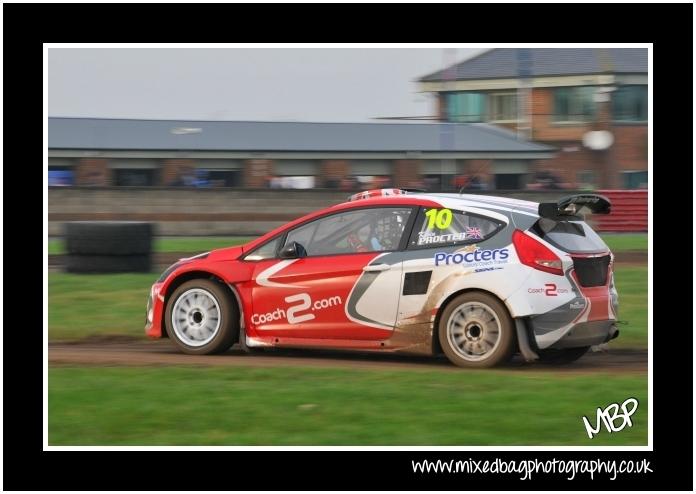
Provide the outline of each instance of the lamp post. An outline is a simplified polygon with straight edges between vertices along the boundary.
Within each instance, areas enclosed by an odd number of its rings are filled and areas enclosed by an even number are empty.
[[[447,106],[447,101],[448,97],[447,92],[451,92],[454,88],[456,79],[456,54],[457,50],[454,48],[445,48],[443,54],[443,61],[446,68],[444,76],[445,102],[445,112],[447,116],[446,121],[440,124],[440,148],[442,152],[452,151],[454,148],[454,127],[455,123],[452,122],[452,115],[449,115],[449,109]],[[441,157],[440,183],[440,187],[444,192],[445,186],[445,165],[448,160],[447,158]],[[456,172],[456,162],[455,160],[455,174]]]
[[[597,116],[592,126],[592,130],[583,136],[583,144],[588,148],[595,151],[600,168],[602,177],[601,181],[603,188],[615,188],[616,184],[615,164],[611,151],[611,147],[614,141],[614,138],[610,130],[611,114],[611,94],[616,88],[612,86],[600,86],[595,91],[593,95],[593,100],[597,107]]]
[[[611,94],[616,88],[612,86],[614,82],[614,65],[611,50],[604,48],[595,49],[598,65],[603,73],[599,81],[601,85],[597,87],[593,95],[594,102],[597,107],[596,118],[591,132],[592,136],[586,135],[584,141],[589,140],[592,145],[590,148],[596,150],[598,155],[598,161],[602,171],[602,186],[610,189],[616,186],[615,162],[610,149],[614,141],[614,137],[610,131],[611,125]]]
[[[518,140],[526,140],[531,139],[531,123],[530,78],[532,74],[532,53],[530,48],[521,48],[516,50],[518,78],[517,101],[517,136]]]

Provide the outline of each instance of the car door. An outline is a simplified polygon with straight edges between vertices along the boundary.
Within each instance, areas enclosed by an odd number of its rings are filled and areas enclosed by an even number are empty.
[[[400,326],[431,323],[442,300],[464,284],[474,287],[484,287],[491,280],[505,277],[504,268],[509,257],[504,239],[496,240],[496,235],[507,223],[504,215],[473,208],[463,207],[452,209],[444,208],[422,208],[418,214],[403,259],[403,289],[397,319]],[[499,283],[506,284],[507,280],[503,279]]]
[[[391,207],[354,208],[324,216],[290,230],[279,243],[279,252],[287,245],[297,241],[306,251],[306,257],[287,259],[276,258],[259,261],[255,269],[252,296],[253,311],[251,323],[256,331],[266,336],[368,340],[386,339],[391,335],[395,323],[401,285],[401,263],[391,264],[379,263],[380,258],[405,246],[414,209],[407,206]],[[378,298],[364,296],[375,282],[381,287]]]

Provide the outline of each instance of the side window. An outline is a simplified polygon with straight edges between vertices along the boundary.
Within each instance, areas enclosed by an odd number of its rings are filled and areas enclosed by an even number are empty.
[[[288,233],[286,241],[284,245],[286,245],[293,241],[297,242],[306,248],[309,256],[309,251],[307,247],[310,243],[317,229],[318,223],[319,221],[316,220],[293,230]]]
[[[329,216],[313,221],[288,233],[285,245],[293,241],[299,242],[306,249],[309,256],[315,256],[397,250],[412,212],[412,208],[373,208],[354,210]]]
[[[473,243],[487,239],[498,231],[503,224],[496,220],[479,215],[445,208],[424,208],[419,214],[409,242],[409,248],[424,248],[469,243]]]
[[[268,242],[257,248],[249,254],[243,259],[251,261],[256,261],[275,258],[278,246],[282,236],[280,236]]]

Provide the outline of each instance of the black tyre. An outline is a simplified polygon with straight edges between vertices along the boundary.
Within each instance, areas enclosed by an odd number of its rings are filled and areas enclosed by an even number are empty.
[[[142,254],[138,255],[123,255],[119,256],[99,255],[69,255],[65,256],[65,268],[67,272],[74,273],[110,273],[133,272],[151,272],[151,258],[150,254]]]
[[[184,353],[193,354],[211,354],[223,352],[230,348],[238,339],[239,331],[239,314],[237,306],[230,295],[224,287],[217,283],[206,279],[195,279],[184,283],[175,290],[169,298],[165,312],[166,324],[169,337]]]
[[[552,365],[562,365],[569,364],[577,360],[581,357],[586,354],[590,347],[580,347],[555,350],[547,350],[539,352],[539,362]]]
[[[123,255],[150,254],[152,245],[153,225],[149,223],[137,222],[71,222],[65,224],[66,249],[68,254],[87,255]]]
[[[246,354],[255,355],[266,353],[266,348],[262,347],[244,347],[243,350]]]
[[[513,321],[503,303],[492,295],[480,292],[469,292],[458,296],[448,303],[440,316],[438,334],[441,347],[451,362],[461,367],[478,368],[492,367],[510,359],[516,346],[516,341]]]

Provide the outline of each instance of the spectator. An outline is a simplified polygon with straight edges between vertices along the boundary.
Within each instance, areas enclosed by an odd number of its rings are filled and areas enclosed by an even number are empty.
[[[453,178],[454,186],[457,190],[461,190],[462,188],[466,188],[469,182],[469,176],[465,175],[458,175]]]
[[[274,176],[271,176],[267,177],[267,182],[268,186],[272,189],[277,189],[282,188],[282,185],[280,177]]]
[[[486,183],[481,177],[477,175],[472,175],[468,181],[468,182],[464,188],[466,190],[485,190],[488,188]]]
[[[166,181],[166,186],[171,187],[176,187],[181,185],[181,181],[179,177],[177,176],[175,177],[167,182]]]
[[[192,168],[188,168],[183,171],[182,177],[183,185],[188,187],[192,187],[196,186],[196,178],[194,170]]]
[[[340,190],[345,191],[351,191],[355,190],[359,188],[359,182],[355,177],[351,176],[347,176],[342,178],[339,184]]]
[[[338,188],[340,184],[340,181],[334,177],[329,178],[325,179],[324,183],[324,187],[327,188]]]
[[[90,170],[84,178],[82,184],[89,186],[99,186],[104,185],[104,179],[103,174],[98,170]]]
[[[563,189],[564,187],[561,181],[557,176],[552,173],[548,171],[540,171],[535,173],[532,180],[528,185],[527,188],[541,190],[556,190]]]

